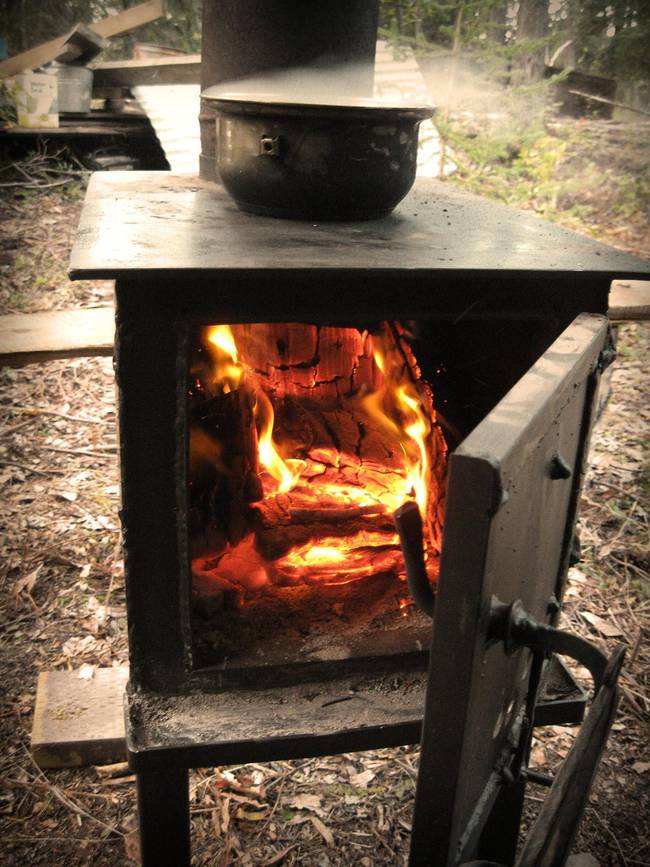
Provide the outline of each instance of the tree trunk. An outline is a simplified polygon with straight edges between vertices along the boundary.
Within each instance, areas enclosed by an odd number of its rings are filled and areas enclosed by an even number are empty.
[[[544,78],[545,58],[545,45],[542,41],[548,36],[549,17],[548,12],[548,0],[520,0],[516,29],[516,41],[521,49],[521,53],[513,60],[513,84],[524,84],[540,81]]]

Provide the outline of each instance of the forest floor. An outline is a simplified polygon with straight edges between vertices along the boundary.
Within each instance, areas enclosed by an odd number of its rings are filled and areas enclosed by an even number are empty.
[[[129,775],[111,777],[94,768],[40,772],[28,749],[38,672],[127,663],[126,618],[118,512],[119,497],[113,372],[110,358],[56,361],[0,371],[0,494],[3,518],[0,540],[0,680],[3,686],[0,713],[0,824],[4,865],[120,865],[132,863],[137,851],[134,779]],[[621,681],[622,701],[574,851],[592,853],[602,865],[650,866],[650,463],[650,406],[647,376],[650,359],[650,322],[621,325],[610,397],[594,432],[581,510],[582,562],[570,572],[562,624],[609,651],[620,642],[629,650]],[[194,865],[406,865],[419,749],[414,746],[306,760],[198,770],[190,776]],[[46,190],[10,188],[3,197],[1,313],[110,303],[111,285],[106,282],[69,283],[65,275],[71,242],[80,213],[83,178]],[[538,729],[531,758],[534,768],[552,770],[565,757],[578,729],[570,725]],[[526,798],[526,821],[531,822],[547,790],[530,784]],[[636,227],[631,235],[613,233],[619,245],[639,252]]]

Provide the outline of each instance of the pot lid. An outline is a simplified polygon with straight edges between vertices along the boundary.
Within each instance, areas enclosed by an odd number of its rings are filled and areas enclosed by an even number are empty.
[[[270,91],[266,92],[237,91],[216,85],[202,92],[202,97],[216,103],[220,110],[239,114],[283,115],[296,116],[323,115],[354,116],[358,115],[422,120],[432,117],[436,110],[434,105],[401,103],[369,97],[322,96],[315,100],[309,100],[296,93],[284,94]]]

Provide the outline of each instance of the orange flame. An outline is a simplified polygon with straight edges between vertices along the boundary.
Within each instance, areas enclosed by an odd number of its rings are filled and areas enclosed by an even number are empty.
[[[304,461],[296,459],[283,459],[278,452],[273,440],[274,412],[271,402],[263,390],[259,389],[256,394],[255,416],[260,426],[258,433],[258,451],[260,463],[278,483],[278,491],[287,492],[295,486],[305,465]]]
[[[409,391],[416,392],[406,384],[397,388],[397,398],[403,409],[406,408],[410,413],[410,420],[404,428],[404,432],[417,447],[419,456],[412,462],[407,475],[407,490],[413,490],[423,521],[426,517],[429,488],[429,458],[426,443],[430,430],[430,424],[423,410],[420,398],[416,393],[410,395]]]
[[[376,348],[373,353],[375,364],[384,377],[382,385],[363,399],[363,404],[367,412],[387,430],[398,442],[404,454],[406,476],[404,491],[398,494],[402,501],[410,496],[414,496],[424,521],[426,516],[430,479],[430,464],[427,446],[427,440],[431,430],[430,420],[414,383],[400,381],[403,376],[401,359],[393,358]]]
[[[238,387],[245,373],[244,366],[239,362],[236,344],[231,329],[228,325],[217,325],[211,327],[207,330],[206,337],[214,359],[214,383],[220,385],[226,394]]]

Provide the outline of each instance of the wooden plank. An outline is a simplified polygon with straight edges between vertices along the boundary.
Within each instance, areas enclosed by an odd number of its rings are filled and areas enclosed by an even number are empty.
[[[614,281],[610,292],[609,303],[609,318],[613,321],[638,320],[650,320],[650,282],[629,280],[627,281]]]
[[[95,308],[8,315],[0,316],[0,363],[15,366],[58,358],[89,356],[111,356],[113,350],[114,312],[112,307]],[[616,321],[650,319],[650,281],[615,281],[610,296],[609,318]]]
[[[85,136],[112,137],[125,138],[150,134],[150,128],[148,124],[139,123],[131,125],[123,124],[93,123],[68,123],[61,125],[57,128],[32,128],[16,126],[0,129],[0,137],[7,138],[32,136],[36,135],[46,137]]]
[[[0,79],[14,75],[24,71],[29,71],[56,60],[67,62],[75,61],[83,58],[90,60],[106,46],[106,41],[91,29],[82,24],[78,24],[69,32],[5,60],[0,63]]]
[[[33,70],[56,59],[63,54],[68,60],[72,59],[68,42],[81,27],[86,30],[82,25],[63,35],[0,62],[0,79],[11,76],[26,70]],[[165,0],[149,0],[119,13],[91,23],[90,28],[94,33],[106,39],[111,37],[120,35],[167,14]]]
[[[39,673],[31,743],[34,760],[42,768],[77,767],[89,764],[102,764],[121,761],[126,758],[125,732],[123,710],[123,696],[128,678],[128,667],[95,669],[90,678],[80,677],[80,671],[52,671]]]
[[[0,360],[1,364],[18,365],[67,357],[113,355],[114,312],[112,307],[94,308],[7,315],[0,317]]]
[[[109,38],[125,34],[138,27],[151,22],[166,14],[166,0],[148,0],[148,1],[132,7],[124,11],[92,23],[92,29],[101,36]]]
[[[145,59],[101,62],[93,66],[94,77],[93,86],[95,90],[107,87],[120,87],[129,88],[141,85],[160,84],[199,84],[201,75],[201,54],[193,54],[180,57],[166,57],[158,59]]]

